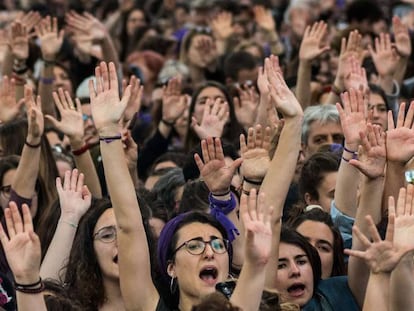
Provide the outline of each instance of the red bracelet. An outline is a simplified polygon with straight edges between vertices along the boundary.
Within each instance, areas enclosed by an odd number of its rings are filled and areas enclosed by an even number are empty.
[[[83,154],[84,153],[89,150],[90,146],[89,144],[85,143],[82,147],[76,150],[72,150],[72,154],[75,156],[79,156]]]

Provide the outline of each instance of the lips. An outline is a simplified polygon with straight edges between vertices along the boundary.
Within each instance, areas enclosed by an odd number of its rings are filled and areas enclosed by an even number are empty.
[[[303,295],[305,291],[306,286],[302,283],[296,283],[292,285],[287,289],[288,292],[291,297],[299,297]]]
[[[216,267],[205,267],[200,271],[199,276],[201,280],[209,285],[215,286],[214,285],[217,283],[218,271]]]

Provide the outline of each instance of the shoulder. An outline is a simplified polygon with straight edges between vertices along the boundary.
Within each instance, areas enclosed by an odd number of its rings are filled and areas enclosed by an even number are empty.
[[[346,311],[355,310],[359,310],[358,305],[348,285],[348,280],[347,276],[339,276],[320,281],[314,295],[320,296],[319,297],[332,307],[336,308],[333,310],[348,310]]]

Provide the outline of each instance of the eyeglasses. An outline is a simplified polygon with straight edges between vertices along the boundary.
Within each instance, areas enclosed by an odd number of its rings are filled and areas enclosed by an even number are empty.
[[[106,226],[108,227],[104,227],[97,231],[93,236],[94,240],[99,240],[105,243],[112,243],[117,237],[117,230],[115,226]]]
[[[195,238],[185,242],[178,247],[177,247],[173,253],[173,255],[177,252],[182,248],[185,248],[189,253],[194,255],[198,255],[202,254],[205,250],[207,244],[209,244],[214,253],[221,254],[227,252],[229,245],[229,241],[224,239],[216,238],[214,238],[209,241],[204,241],[199,238]]]
[[[11,185],[3,185],[5,186],[1,186],[0,189],[0,193],[4,195],[5,197],[9,197],[11,192]]]

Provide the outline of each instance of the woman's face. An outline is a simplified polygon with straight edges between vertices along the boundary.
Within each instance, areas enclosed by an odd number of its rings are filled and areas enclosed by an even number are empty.
[[[208,65],[205,60],[202,49],[199,48],[200,42],[202,40],[206,40],[210,41],[213,39],[209,36],[204,34],[198,34],[193,36],[190,40],[191,40],[187,53],[188,53],[187,57],[188,61],[188,65],[192,65],[197,67],[204,68]]]
[[[172,277],[176,277],[178,282],[181,296],[200,298],[215,291],[215,285],[219,282],[226,280],[229,272],[229,256],[227,252],[220,254],[215,253],[208,242],[202,254],[196,255],[190,253],[185,247],[181,247],[175,254],[175,258],[174,262],[170,263],[168,267],[168,274]],[[178,238],[175,250],[189,240],[198,239],[205,241],[210,241],[215,238],[223,239],[221,233],[211,225],[196,222],[183,226],[178,232]]]
[[[383,130],[387,130],[388,122],[388,118],[387,117],[388,113],[386,104],[383,98],[378,94],[374,93],[370,93],[369,97],[368,110],[369,114],[368,115],[368,120],[370,123],[380,125]]]
[[[126,24],[127,32],[128,36],[133,36],[137,28],[147,25],[146,24],[144,13],[140,10],[133,10],[129,15],[127,19],[127,26]]]
[[[94,249],[99,267],[104,278],[108,279],[119,280],[118,255],[118,251],[116,237],[116,233],[113,242],[107,242],[108,238],[112,235],[114,226],[116,229],[116,221],[114,213],[113,208],[109,208],[101,215],[96,224],[94,230]]]
[[[279,258],[277,278],[277,290],[280,294],[281,302],[286,302],[295,303],[303,307],[312,297],[314,289],[313,280],[313,273],[311,264],[305,252],[300,248],[298,246],[281,242],[279,248]]]
[[[204,111],[205,105],[208,99],[215,101],[216,99],[220,99],[222,103],[226,101],[226,97],[224,93],[219,89],[215,87],[211,86],[204,88],[199,94],[196,100],[196,102],[194,108],[193,115],[197,120],[199,124],[201,122]]]
[[[296,228],[296,231],[303,235],[307,239],[311,245],[315,247],[319,254],[321,260],[322,270],[322,279],[326,279],[331,276],[334,262],[334,237],[333,233],[329,227],[325,224],[321,222],[317,221],[306,220]]]
[[[10,193],[11,187],[16,171],[16,169],[9,169],[4,175],[2,181],[1,180],[0,197],[0,203],[2,208],[4,209],[8,207],[8,203],[10,198]]]
[[[54,76],[53,87],[54,91],[58,91],[58,88],[63,88],[64,91],[68,91],[71,97],[73,97],[73,88],[72,83],[66,71],[64,71],[61,67],[57,66],[54,66],[53,71]]]

